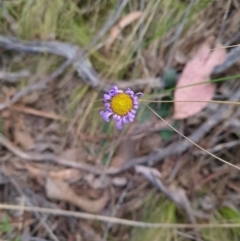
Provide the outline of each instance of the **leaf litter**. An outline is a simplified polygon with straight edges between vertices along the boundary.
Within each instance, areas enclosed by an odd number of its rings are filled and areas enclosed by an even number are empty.
[[[211,52],[211,46],[214,41],[214,37],[209,37],[200,47],[195,56],[188,62],[184,68],[181,76],[177,84],[176,89],[174,95],[174,112],[173,119],[184,119],[192,116],[196,114],[206,107],[208,103],[212,98],[216,90],[216,85],[209,82],[211,74],[214,68],[224,62],[226,57],[226,51],[220,43],[216,43],[216,48]],[[203,101],[201,102],[193,102],[195,101]]]
[[[9,151],[4,146],[0,148],[1,162],[1,177],[0,196],[1,202],[20,204],[14,200],[26,198],[35,206],[67,209],[111,216],[114,209],[118,207],[117,217],[141,221],[145,212],[148,214],[147,222],[169,222],[174,216],[174,222],[194,222],[197,217],[197,223],[204,222],[210,223],[226,198],[236,211],[240,208],[240,203],[236,196],[239,190],[238,170],[223,172],[219,163],[193,150],[180,137],[163,138],[160,132],[164,123],[158,120],[149,119],[147,123],[133,123],[131,127],[136,128],[137,132],[122,133],[114,132],[109,124],[103,135],[95,111],[99,106],[95,106],[83,126],[81,135],[76,135],[76,124],[84,114],[93,92],[97,92],[87,87],[88,91],[74,108],[69,105],[69,98],[75,90],[83,88],[81,80],[73,75],[69,76],[62,73],[64,84],[59,85],[60,78],[50,84],[46,91],[35,90],[21,99],[21,111],[14,111],[14,106],[5,110],[0,121],[1,132],[12,142],[11,148],[23,149],[27,154],[53,156],[82,165],[90,165],[98,173],[62,165],[45,160],[25,160]],[[167,122],[174,123],[173,119],[188,119],[176,128],[188,136],[195,133],[202,138],[193,137],[194,142],[209,143],[203,147],[211,149],[218,144],[234,141],[239,133],[240,126],[237,121],[239,115],[233,106],[223,112],[227,116],[221,119],[221,123],[228,119],[236,119],[234,128],[227,125],[215,125],[206,131],[206,124],[211,123],[211,110],[203,110],[207,105],[188,101],[199,100],[210,101],[215,93],[229,100],[239,84],[227,82],[228,91],[223,95],[216,85],[209,83],[188,87],[180,87],[209,80],[213,68],[224,61],[226,52],[219,43],[212,47],[214,40],[211,36],[193,56],[192,60],[188,61],[189,55],[199,42],[210,34],[218,35],[218,23],[222,21],[222,15],[216,16],[218,20],[214,26],[206,19],[208,12],[203,12],[197,19],[203,23],[197,27],[193,20],[191,24],[194,31],[187,31],[177,50],[173,70],[183,71],[177,87],[174,118],[169,117]],[[143,38],[143,49],[134,49],[134,61],[114,79],[123,86],[146,92],[159,89],[167,53],[173,41],[170,37],[175,28],[170,30],[165,36],[161,23],[157,22],[165,13],[161,7],[155,17],[156,25],[151,26]],[[76,240],[101,239],[106,229],[105,223],[83,220],[72,217],[62,217],[46,216],[39,213],[40,218],[36,218],[31,213],[23,212],[17,218],[6,212],[13,224],[13,231],[15,222],[21,223],[31,231],[39,229],[33,235],[40,239],[49,239],[47,228],[41,223],[44,219],[59,240]],[[121,33],[128,35],[128,27],[139,25],[134,22],[141,18],[143,10],[138,11],[138,4],[133,1],[111,26],[110,34],[105,36],[105,47],[109,50]],[[11,62],[6,70],[11,71],[10,65],[13,64],[12,72],[27,66],[34,77],[35,60],[26,54],[20,66],[16,66],[9,55],[1,64],[2,69],[6,67],[5,62]],[[108,239],[125,240],[136,240],[129,227],[124,228],[116,225],[110,231]],[[238,146],[229,147],[225,146],[216,151],[216,155],[235,163],[239,162],[236,157],[240,155]],[[0,91],[1,103],[18,93],[18,88],[3,82],[3,87]],[[202,196],[212,196],[216,199],[210,213],[202,203]],[[153,156],[166,152],[172,146],[168,154],[153,166],[151,162]],[[176,237],[176,232],[171,230],[163,240],[184,240],[183,236]],[[118,170],[128,165],[132,167],[113,175],[105,175],[109,168],[114,168]],[[102,59],[101,50],[93,57],[92,65],[100,71],[104,65],[97,66],[99,55]],[[165,188],[158,192],[154,192],[153,174],[158,181],[157,184]],[[165,204],[172,209],[163,208],[154,220],[150,215]],[[109,153],[114,153],[107,166],[103,165],[102,156],[109,156]],[[124,41],[118,41],[113,50],[120,51],[124,46]],[[195,230],[185,229],[183,234],[198,237]],[[170,72],[171,85],[175,83],[177,73]],[[228,27],[221,37],[224,43],[229,33]],[[83,68],[83,75],[87,77],[94,73]],[[186,212],[174,207],[178,203],[182,203]],[[231,14],[236,17],[232,20],[238,22],[235,9],[231,9]],[[49,118],[46,113],[56,113],[56,118]],[[139,36],[142,36],[141,29],[145,30],[145,22],[139,29]],[[26,79],[26,83],[19,83],[20,89],[27,83],[33,81]],[[183,52],[180,47],[183,41],[187,46]],[[207,11],[216,11],[210,3]],[[188,117],[198,118],[198,121],[189,121]],[[58,63],[54,58],[54,65],[49,68],[55,68]],[[16,180],[17,186],[12,185],[11,179]],[[51,71],[39,74],[46,77]],[[225,74],[239,74],[231,70]],[[184,155],[179,151],[185,145]],[[135,52],[140,60],[135,62]],[[176,100],[186,100],[182,105]],[[56,124],[55,130],[48,127]],[[157,28],[162,36],[154,32]],[[123,81],[118,80],[119,76],[124,77]],[[225,10],[221,1],[220,8]],[[233,240],[230,236],[224,240]],[[7,236],[5,240],[14,240]],[[234,23],[233,31],[238,26]],[[91,14],[91,9],[85,9]],[[31,190],[30,196],[26,190]],[[200,132],[206,133],[201,137]],[[56,39],[63,39],[58,35]],[[150,82],[157,82],[152,86]],[[168,198],[164,198],[163,191]],[[97,21],[94,15],[93,22]],[[90,29],[95,29],[95,24]],[[109,55],[110,61],[114,61]]]

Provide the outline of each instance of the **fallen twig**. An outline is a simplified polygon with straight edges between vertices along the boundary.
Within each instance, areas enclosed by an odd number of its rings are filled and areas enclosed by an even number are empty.
[[[14,50],[23,52],[34,53],[49,53],[58,55],[66,58],[71,61],[78,74],[85,82],[91,86],[96,87],[99,83],[99,79],[96,72],[92,67],[91,63],[84,54],[84,51],[77,46],[66,43],[56,41],[46,42],[29,41],[29,42],[22,41],[16,38],[10,38],[0,35],[0,47],[9,50]],[[79,58],[75,59],[77,54]]]
[[[4,81],[2,82],[11,83],[15,83],[22,79],[22,78],[26,78],[30,76],[30,73],[28,71],[24,70],[22,71],[12,73],[1,71],[0,72],[0,79]]]
[[[23,206],[7,204],[0,203],[0,209],[7,210],[22,210],[30,212],[37,212],[46,213],[59,216],[68,216],[75,217],[87,220],[96,220],[106,222],[110,222],[114,224],[143,228],[168,229],[176,229],[197,228],[201,229],[222,228],[240,228],[240,223],[217,223],[189,224],[181,223],[177,224],[171,223],[151,223],[135,221],[133,220],[123,219],[112,217],[107,217],[107,216],[91,214],[82,212],[70,211],[58,209],[45,208],[35,207]]]
[[[21,105],[11,105],[9,109],[13,111],[14,111],[18,112],[32,115],[49,119],[65,121],[70,121],[70,119],[66,117],[58,115],[53,113],[49,113],[39,110],[31,108]]]

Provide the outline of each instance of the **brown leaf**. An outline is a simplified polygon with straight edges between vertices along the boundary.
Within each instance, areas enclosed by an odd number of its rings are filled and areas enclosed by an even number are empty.
[[[33,147],[34,145],[34,141],[30,134],[27,132],[20,130],[15,130],[14,136],[15,138],[16,143],[20,144],[23,148],[27,150]]]
[[[47,195],[49,198],[68,202],[73,204],[85,211],[87,212],[94,213],[98,213],[103,210],[107,203],[109,199],[109,195],[107,191],[103,193],[102,197],[97,200],[90,200],[83,197],[77,195],[71,187],[65,182],[60,180],[56,180],[48,178],[45,187]]]
[[[110,35],[105,46],[105,50],[108,51],[111,45],[114,41],[119,35],[123,28],[124,28],[130,24],[134,21],[141,17],[142,13],[141,11],[134,11],[123,17],[118,24],[111,29]]]
[[[139,148],[139,153],[137,154],[141,155],[149,153],[149,152],[154,150],[158,148],[159,148],[160,145],[162,140],[161,139],[160,135],[158,134],[153,134],[149,135],[143,138],[140,143]]]
[[[117,168],[121,166],[125,163],[131,159],[135,156],[135,151],[136,141],[134,140],[130,140],[130,139],[122,142],[119,146],[113,159],[111,163],[111,167],[117,167]]]
[[[210,37],[200,48],[195,57],[187,63],[184,69],[180,79],[177,84],[177,88],[174,94],[174,112],[174,119],[183,119],[192,116],[200,111],[208,105],[207,101],[211,100],[214,94],[216,86],[214,84],[208,83],[195,85],[194,84],[209,81],[211,73],[214,67],[223,63],[225,59],[226,55],[226,51],[219,42],[216,47],[211,53],[210,45],[212,41],[213,43],[213,38]],[[188,85],[193,85],[189,87],[179,88]],[[190,102],[192,101],[205,101],[203,102]],[[177,102],[179,101],[187,101],[185,102]]]
[[[87,159],[87,154],[85,150],[81,147],[77,147],[79,148],[71,148],[64,150],[64,151],[60,156],[61,159],[72,160],[77,160],[81,159],[82,160]]]
[[[40,93],[36,91],[33,92],[29,94],[30,95],[24,96],[21,100],[21,102],[24,104],[33,104],[37,101],[38,101],[40,97]]]

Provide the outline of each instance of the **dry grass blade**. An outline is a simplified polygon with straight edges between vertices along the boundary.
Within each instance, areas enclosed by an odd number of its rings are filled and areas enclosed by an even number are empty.
[[[208,151],[203,148],[187,137],[180,132],[172,126],[160,116],[154,111],[151,107],[147,106],[153,113],[165,123],[173,130],[185,139],[187,140],[197,147],[211,156],[222,162],[239,170],[240,170],[240,167],[233,164],[221,158],[220,158]]]
[[[209,101],[196,100],[192,101],[178,101],[172,100],[166,101],[158,100],[160,101],[148,100],[141,100],[138,102],[142,102],[157,103],[167,103],[182,102],[194,103],[197,102],[211,103],[218,104],[225,104],[236,105],[240,105],[240,102],[230,101],[219,101],[215,100]]]
[[[59,209],[55,209],[35,207],[24,206],[7,204],[0,203],[0,209],[5,210],[23,210],[27,212],[37,212],[49,214],[53,215],[62,216],[74,217],[87,220],[92,220],[105,222],[109,222],[115,224],[123,225],[128,226],[144,228],[169,229],[176,229],[197,228],[201,229],[222,228],[240,228],[240,223],[221,223],[199,224],[184,224],[178,223],[180,224],[164,223],[153,223],[141,222],[132,220],[109,217],[101,215],[97,215],[86,213],[81,212],[69,211]]]
[[[65,121],[66,122],[70,121],[71,120],[63,116],[59,116],[59,115],[53,113],[49,113],[42,111],[31,108],[24,106],[18,105],[17,105],[10,106],[10,110],[27,114],[29,114],[45,118],[49,119]]]

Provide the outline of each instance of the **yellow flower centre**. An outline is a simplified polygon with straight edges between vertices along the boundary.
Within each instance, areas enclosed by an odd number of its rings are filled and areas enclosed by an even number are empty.
[[[128,112],[132,110],[133,106],[133,101],[131,97],[128,94],[122,93],[119,94],[113,97],[110,103],[112,109],[114,113],[120,116],[124,116],[129,113]]]

